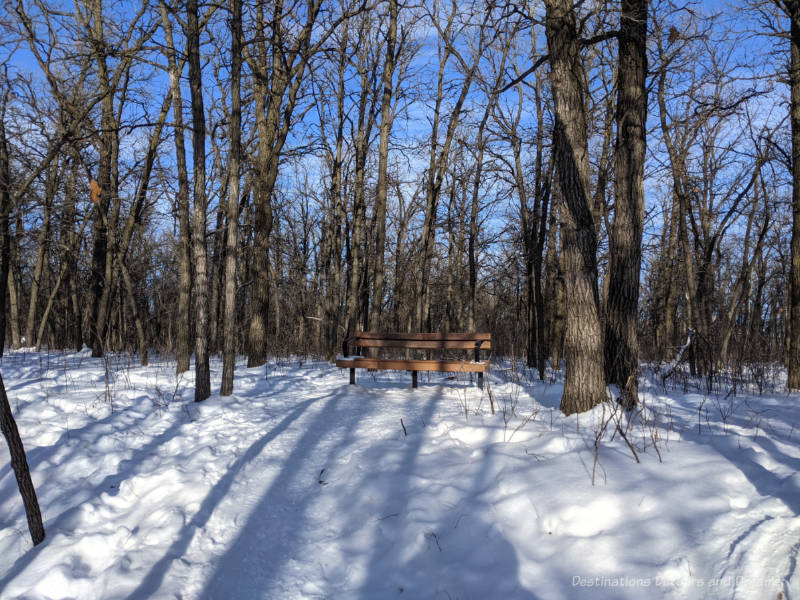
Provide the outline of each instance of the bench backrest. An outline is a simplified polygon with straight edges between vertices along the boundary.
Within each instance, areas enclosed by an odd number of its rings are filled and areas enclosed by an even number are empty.
[[[491,350],[491,333],[445,333],[359,332],[349,337],[346,343],[357,347],[386,348],[433,349],[450,350],[472,350],[476,349],[485,350]]]

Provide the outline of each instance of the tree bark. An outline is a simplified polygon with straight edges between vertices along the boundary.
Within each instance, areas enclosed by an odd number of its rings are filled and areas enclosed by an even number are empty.
[[[11,236],[9,219],[11,208],[11,193],[10,158],[7,143],[5,125],[6,108],[10,88],[6,87],[0,105],[0,357],[2,357],[5,345],[6,325],[6,295],[11,267]],[[9,289],[9,295],[14,291]]]
[[[613,226],[609,240],[609,293],[606,311],[605,344],[605,361],[606,381],[619,385],[626,406],[631,407],[638,402],[638,362],[639,348],[637,330],[644,202],[644,167],[646,151],[647,92],[646,87],[647,66],[646,45],[647,23],[647,0],[622,0],[617,83],[618,95],[616,114],[617,134],[615,153],[615,205]]]
[[[791,21],[790,29],[791,57],[789,78],[790,82],[790,113],[792,148],[792,229],[790,246],[791,262],[790,270],[789,329],[788,355],[786,362],[788,370],[787,387],[791,390],[800,390],[800,0],[783,0],[784,8]]]
[[[242,56],[242,0],[231,0],[231,95],[230,148],[228,174],[227,230],[225,258],[223,331],[223,369],[220,396],[230,396],[233,392],[235,359],[236,355],[236,276],[238,245],[238,232],[241,149],[241,78]]]
[[[23,445],[9,402],[1,375],[0,376],[0,426],[9,448],[11,459],[11,465],[14,472],[23,501],[26,513],[29,529],[34,546],[42,542],[46,536],[42,521],[41,513],[32,480]]]
[[[195,402],[202,401],[210,395],[210,377],[208,347],[208,301],[207,256],[205,237],[206,230],[205,163],[205,114],[203,101],[202,78],[199,47],[200,32],[198,18],[198,0],[188,0],[186,7],[187,21],[187,52],[189,67],[189,82],[191,94],[192,120],[192,141],[194,172],[193,191],[194,209],[193,213],[194,229],[193,251],[195,271],[195,286],[196,290],[195,311],[196,336],[195,343]]]
[[[586,411],[605,400],[604,357],[597,282],[597,241],[590,197],[587,119],[584,106],[584,69],[581,59],[575,12],[571,0],[547,0],[546,5],[546,31],[551,69],[550,76],[554,105],[554,158],[565,209],[562,213],[565,226],[562,232],[564,239],[565,290],[567,298],[567,323],[564,348],[567,363],[561,409],[566,414]]]
[[[135,296],[134,285],[125,262],[121,262],[119,266],[125,288],[125,296],[130,310],[133,317],[141,366],[147,366],[149,361],[148,356],[148,350],[141,313],[137,305]]]

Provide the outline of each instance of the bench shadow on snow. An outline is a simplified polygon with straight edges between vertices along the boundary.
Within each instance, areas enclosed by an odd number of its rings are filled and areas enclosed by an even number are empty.
[[[434,448],[425,454],[423,446],[430,438],[416,431],[405,438],[405,449],[394,471],[385,474],[385,482],[377,482],[376,488],[384,487],[384,493],[375,514],[386,516],[377,518],[364,581],[359,590],[359,597],[365,600],[396,597],[417,598],[475,598],[534,599],[533,595],[519,584],[519,563],[515,549],[488,518],[492,511],[490,504],[475,501],[477,495],[489,485],[492,455],[480,458],[480,466],[472,480],[460,481],[448,475],[446,459],[437,480],[422,484],[422,488],[442,482],[458,491],[461,500],[453,507],[444,498],[438,506],[432,505],[424,516],[419,516],[420,505],[429,499],[417,496],[421,493],[419,482],[434,465],[422,466],[425,461],[437,463],[435,454],[447,451],[443,448]],[[430,422],[437,403],[445,400],[441,386],[424,408],[424,422]],[[344,498],[342,504],[344,510],[350,499]]]

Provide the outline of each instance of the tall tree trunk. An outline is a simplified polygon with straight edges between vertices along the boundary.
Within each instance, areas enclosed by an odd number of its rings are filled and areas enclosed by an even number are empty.
[[[6,106],[10,90],[7,86],[0,101],[0,248],[0,357],[2,357],[5,345],[6,327],[6,291],[8,287],[11,258],[11,236],[9,218],[11,207],[11,193],[10,158],[8,150],[5,127]],[[13,290],[9,289],[10,295]]]
[[[34,545],[41,543],[46,538],[40,510],[34,487],[32,482],[23,444],[14,418],[11,409],[2,378],[0,375],[0,427],[8,445],[11,457],[11,465],[14,472],[23,501],[25,509],[30,533]]]
[[[223,333],[223,368],[220,395],[227,396],[233,393],[235,359],[236,355],[236,269],[237,265],[241,148],[241,78],[242,56],[242,0],[231,0],[231,78],[230,146],[228,176],[227,228],[225,262]]]
[[[641,268],[644,192],[643,188],[646,145],[647,92],[646,87],[647,66],[646,47],[647,19],[647,0],[622,0],[617,83],[618,95],[616,116],[617,134],[615,153],[615,206],[613,226],[610,236],[609,293],[606,311],[605,344],[605,368],[607,381],[620,386],[626,407],[631,407],[638,402],[638,361],[639,349],[637,328],[640,272]]]
[[[565,288],[567,299],[567,325],[565,339],[566,371],[561,410],[566,414],[586,411],[606,399],[605,390],[602,329],[600,323],[597,260],[597,240],[590,196],[587,118],[585,111],[584,68],[580,55],[580,42],[576,26],[576,15],[571,0],[546,0],[546,29],[551,69],[550,75],[555,114],[554,137],[554,157],[565,208],[562,215],[566,227],[562,232],[564,239]]]
[[[165,50],[172,94],[173,122],[173,133],[178,182],[177,199],[177,212],[179,231],[178,256],[179,269],[178,300],[176,310],[176,372],[179,374],[189,370],[191,352],[191,334],[192,330],[190,314],[191,310],[192,267],[190,211],[189,200],[190,193],[184,134],[183,103],[181,88],[181,77],[184,61],[177,62],[172,28],[166,4],[163,0],[159,4],[161,17],[166,43]]]
[[[255,213],[252,274],[253,282],[248,335],[248,368],[264,365],[267,357],[266,341],[269,303],[269,282],[270,238],[273,225],[273,215],[271,199],[274,182],[270,175],[272,166],[271,155],[270,124],[266,116],[267,96],[265,86],[257,77],[254,85],[255,91],[256,123],[259,137],[258,146],[255,194],[254,193]],[[277,164],[274,168],[277,176]]]
[[[252,70],[254,82],[253,89],[258,137],[257,146],[254,201],[256,210],[252,273],[254,277],[248,336],[248,366],[253,367],[266,363],[266,328],[270,297],[269,282],[273,271],[270,266],[270,235],[274,223],[271,199],[277,179],[280,160],[297,104],[299,91],[311,57],[334,31],[333,27],[327,29],[316,27],[323,0],[311,0],[306,4],[302,17],[290,24],[285,23],[293,14],[292,9],[285,9],[283,0],[268,3],[260,0],[255,4],[257,31],[270,31],[269,36],[258,36],[251,45],[244,45],[244,56]],[[272,10],[271,20],[267,22],[265,10],[269,3]],[[312,34],[320,36],[312,46]],[[294,35],[284,35],[286,30],[294,30]],[[299,21],[304,21],[302,27],[294,28]]]
[[[221,347],[220,330],[223,305],[224,268],[227,233],[225,217],[229,183],[227,175],[219,190],[219,199],[216,212],[216,221],[212,236],[213,240],[208,269],[209,303],[209,354],[217,354]],[[225,168],[219,153],[219,148],[214,148],[217,155],[216,167],[212,171],[223,173]]]
[[[488,141],[485,135],[487,123],[497,99],[497,93],[492,91],[489,98],[477,132],[475,167],[475,174],[472,184],[471,205],[468,234],[468,263],[469,273],[468,278],[469,292],[466,329],[471,332],[475,332],[477,325],[477,308],[478,300],[477,295],[479,230],[478,225],[480,206],[480,188],[482,181],[484,157]],[[500,70],[503,73],[508,51],[508,45],[504,45]]]
[[[90,337],[93,358],[103,356],[105,348],[105,329],[111,283],[108,276],[111,266],[108,261],[110,246],[109,236],[113,234],[109,226],[109,210],[114,193],[113,168],[116,130],[114,112],[114,98],[117,91],[113,88],[106,58],[108,54],[104,32],[104,19],[102,2],[96,1],[91,4],[92,21],[91,26],[92,49],[97,65],[98,82],[103,96],[101,103],[101,119],[99,137],[99,161],[96,188],[92,190],[93,198],[98,208],[95,214],[91,280],[91,300]]]
[[[368,236],[366,217],[366,191],[365,187],[367,155],[374,118],[371,103],[370,69],[367,46],[364,42],[365,26],[359,32],[359,40],[363,43],[359,53],[358,66],[360,74],[360,91],[358,109],[357,129],[354,142],[355,150],[355,177],[353,193],[353,213],[346,323],[345,328],[349,334],[359,328],[358,323],[359,314],[365,315],[362,286],[368,273],[367,261],[368,253],[363,242]]]
[[[329,192],[330,214],[328,221],[326,239],[325,304],[326,354],[329,359],[334,358],[338,349],[340,318],[342,259],[342,222],[343,218],[342,195],[342,179],[344,136],[343,130],[346,117],[344,109],[344,101],[346,77],[345,70],[347,62],[347,35],[342,35],[337,72],[336,111],[336,129],[335,148],[331,161],[330,187]]]
[[[790,273],[789,326],[790,336],[788,354],[786,362],[788,369],[787,388],[800,391],[800,0],[784,0],[785,9],[791,21],[790,37],[791,43],[790,83],[791,93],[790,114],[792,146],[792,178],[793,182],[792,203],[791,264]]]
[[[195,354],[195,401],[202,401],[210,395],[210,377],[208,347],[208,299],[207,256],[205,238],[206,229],[205,166],[205,113],[204,109],[199,44],[200,33],[198,19],[198,0],[188,0],[186,7],[187,21],[187,52],[189,67],[189,82],[191,94],[192,118],[192,141],[194,172],[193,200],[194,204],[194,231],[193,250],[196,279],[195,321],[196,325]]]
[[[63,254],[62,270],[66,266],[64,277],[66,285],[65,296],[68,325],[67,329],[68,339],[65,344],[76,350],[81,350],[83,341],[80,305],[77,300],[78,258],[79,260],[78,244],[80,240],[75,230],[76,208],[78,200],[78,170],[79,160],[74,150],[69,160],[69,174],[66,181],[65,199],[62,217],[61,234],[62,244],[66,249]]]
[[[393,93],[393,79],[395,67],[395,49],[397,34],[398,0],[387,0],[389,11],[389,26],[386,41],[386,55],[382,77],[381,118],[378,154],[378,177],[374,207],[376,227],[375,232],[375,241],[372,308],[370,314],[370,329],[378,330],[380,326],[385,292],[384,287],[385,262],[384,258],[386,229],[386,207],[388,187],[388,148],[393,119],[391,108]]]

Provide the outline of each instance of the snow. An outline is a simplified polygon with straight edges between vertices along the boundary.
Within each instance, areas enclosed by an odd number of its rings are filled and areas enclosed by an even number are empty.
[[[551,373],[545,383],[500,364],[488,375],[487,390],[480,390],[468,376],[424,375],[414,390],[407,373],[360,373],[358,385],[348,385],[348,372],[323,362],[284,360],[256,370],[237,366],[234,396],[192,403],[192,372],[175,377],[174,363],[160,358],[144,369],[127,356],[92,359],[87,351],[66,354],[23,352],[6,354],[0,367],[24,442],[45,521],[47,540],[33,549],[5,444],[0,454],[0,598],[70,598],[364,598],[800,598],[800,454],[798,424],[800,397],[773,386],[763,394],[668,387],[656,376],[642,382],[643,411],[629,417],[611,404],[565,418],[557,408],[562,386]],[[212,385],[218,390],[221,362],[212,362]],[[635,450],[640,464],[618,430],[617,423]]]

